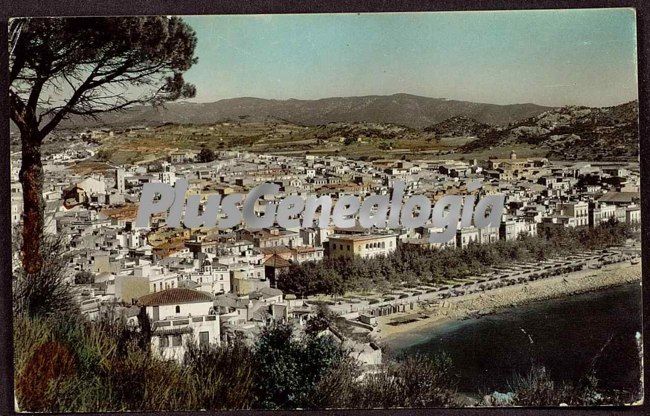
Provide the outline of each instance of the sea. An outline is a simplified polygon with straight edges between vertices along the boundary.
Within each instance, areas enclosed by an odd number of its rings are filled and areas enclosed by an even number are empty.
[[[554,380],[576,382],[593,367],[601,388],[634,391],[639,391],[641,368],[638,343],[636,337],[642,330],[642,293],[640,284],[636,283],[558,299],[535,302],[494,314],[450,323],[399,335],[388,342],[388,354],[394,356],[421,354],[431,356],[444,353],[452,359],[458,379],[458,391],[473,395],[490,393],[496,391],[507,392],[514,375],[527,373],[534,364],[544,366]]]

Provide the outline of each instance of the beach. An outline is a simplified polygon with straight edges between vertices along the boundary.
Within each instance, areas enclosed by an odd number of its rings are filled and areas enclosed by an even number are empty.
[[[641,264],[632,264],[628,261],[604,266],[600,269],[588,269],[538,280],[442,300],[438,303],[424,308],[418,306],[407,312],[378,317],[378,324],[372,334],[377,341],[388,341],[408,332],[417,331],[458,320],[466,319],[494,313],[501,310],[530,302],[556,298],[594,291],[641,281]]]

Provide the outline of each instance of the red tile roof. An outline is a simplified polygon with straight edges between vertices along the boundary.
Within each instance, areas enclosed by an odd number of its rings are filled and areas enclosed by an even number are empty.
[[[172,288],[143,296],[138,299],[138,306],[154,306],[174,304],[192,303],[201,302],[209,302],[213,300],[213,296],[208,293],[184,288]]]
[[[275,268],[283,268],[290,267],[291,263],[285,259],[281,257],[276,254],[273,254],[272,256],[267,259],[264,263],[264,266],[267,266]]]

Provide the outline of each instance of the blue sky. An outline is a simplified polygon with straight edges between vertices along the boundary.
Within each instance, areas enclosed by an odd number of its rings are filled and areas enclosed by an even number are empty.
[[[338,96],[409,93],[426,96],[503,104],[531,102],[546,105],[582,105],[597,106],[614,105],[637,98],[635,12],[631,9],[581,9],[583,10],[476,12],[220,16],[186,16],[185,20],[197,31],[199,62],[187,72],[186,78],[197,85],[197,96],[194,101],[207,102],[225,98],[248,96],[281,99],[311,99]]]

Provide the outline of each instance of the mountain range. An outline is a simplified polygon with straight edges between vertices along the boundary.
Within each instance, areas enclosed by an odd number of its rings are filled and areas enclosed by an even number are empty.
[[[469,153],[502,148],[515,148],[520,145],[535,149],[553,159],[585,160],[635,160],[639,153],[638,118],[638,101],[633,101],[616,106],[599,108],[582,106],[548,107],[532,104],[499,105],[425,97],[407,94],[395,94],[386,96],[337,97],[314,100],[242,98],[226,99],[208,103],[174,102],[161,107],[135,106],[124,111],[102,114],[98,119],[85,119],[74,117],[63,122],[61,128],[93,128],[102,127],[123,128],[135,126],[190,125],[217,124],[231,121],[235,125],[254,125],[248,123],[262,123],[267,129],[274,130],[274,125],[281,124],[306,127],[303,139],[308,139],[311,131],[321,141],[333,137],[368,137],[388,141],[397,140],[425,140],[429,144],[449,137],[459,153]]]
[[[191,124],[207,124],[228,121],[251,122],[282,121],[307,126],[325,124],[333,122],[356,122],[389,123],[415,128],[423,128],[455,116],[463,116],[485,124],[496,126],[510,124],[539,114],[552,108],[529,103],[502,105],[424,97],[408,94],[396,94],[384,96],[335,97],[312,100],[303,100],[293,99],[283,100],[252,98],[248,97],[225,99],[209,103],[176,102],[166,103],[164,107],[136,106],[121,112],[103,114],[96,120],[83,119],[74,117],[64,123],[61,127],[86,127],[148,125],[158,125],[166,123]]]

